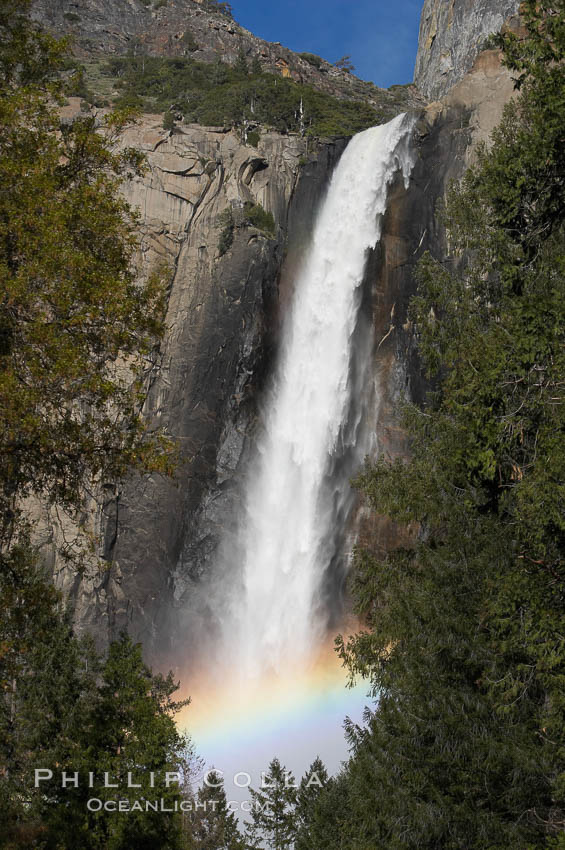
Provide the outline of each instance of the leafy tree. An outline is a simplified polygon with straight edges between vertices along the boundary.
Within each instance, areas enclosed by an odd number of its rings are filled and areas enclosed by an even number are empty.
[[[338,68],[347,72],[352,72],[355,70],[355,66],[352,64],[350,55],[345,55],[339,59],[334,63],[336,68]]]
[[[87,810],[84,780],[89,771],[107,771],[123,781],[129,771],[141,771],[147,796],[148,771],[176,770],[192,759],[189,747],[177,731],[172,717],[181,705],[170,699],[177,687],[170,677],[153,676],[141,660],[141,649],[124,636],[102,659],[88,639],[78,640],[73,633],[72,618],[29,542],[29,528],[21,509],[25,497],[35,494],[72,512],[81,511],[85,485],[119,480],[131,466],[164,471],[169,465],[167,444],[158,436],[146,440],[140,414],[144,380],[162,329],[164,294],[158,272],[145,283],[137,283],[133,266],[135,218],[119,195],[122,176],[139,171],[142,164],[136,152],[111,153],[110,144],[126,118],[113,114],[99,132],[89,115],[61,125],[56,107],[64,88],[60,73],[66,68],[65,45],[42,32],[26,15],[29,3],[0,0],[0,455],[0,760],[0,844],[5,847],[70,848],[181,847],[180,816],[134,812],[127,818],[105,811],[96,814]],[[60,787],[61,770],[82,771],[83,784],[77,789]],[[158,779],[152,793],[177,801],[181,792]],[[35,789],[33,768],[53,769],[53,781]]]
[[[267,841],[272,850],[282,850],[293,847],[295,832],[294,810],[297,798],[297,790],[294,778],[291,773],[275,757],[271,762],[261,790],[250,789],[252,800],[251,823],[247,826],[246,838],[250,847],[262,847],[262,841]]]
[[[246,55],[242,47],[241,49],[240,47],[235,65],[236,72],[241,75],[245,77],[249,75],[249,67],[247,61]]]
[[[5,552],[16,534],[19,505],[26,496],[36,493],[70,510],[80,509],[85,480],[118,480],[130,466],[165,470],[164,444],[159,437],[147,439],[140,414],[144,378],[162,327],[164,296],[160,272],[140,286],[133,268],[135,218],[117,192],[123,175],[142,166],[136,152],[111,153],[107,138],[122,126],[124,117],[112,116],[106,126],[106,139],[90,116],[79,117],[70,124],[61,124],[53,101],[62,89],[57,77],[62,65],[65,47],[37,29],[24,15],[27,5],[4,0],[0,5],[0,175],[0,273],[2,297],[0,304],[0,513],[0,545]]]

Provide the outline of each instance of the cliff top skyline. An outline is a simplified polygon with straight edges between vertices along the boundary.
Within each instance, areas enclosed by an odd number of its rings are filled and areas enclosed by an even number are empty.
[[[255,0],[235,0],[231,3],[235,19],[258,36],[269,41],[277,41],[297,52],[310,51],[333,63],[345,54],[350,55],[357,76],[384,88],[394,84],[412,83],[418,40],[419,25],[422,6],[420,0],[400,0],[393,4],[380,0],[306,0],[288,0],[283,4],[269,4]]]

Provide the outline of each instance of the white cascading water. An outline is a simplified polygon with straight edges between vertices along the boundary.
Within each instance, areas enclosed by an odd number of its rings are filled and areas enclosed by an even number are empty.
[[[324,619],[318,605],[325,574],[335,553],[336,494],[347,492],[350,469],[341,470],[342,480],[327,485],[328,474],[335,473],[335,458],[344,452],[344,428],[352,403],[351,371],[353,340],[361,299],[361,289],[368,252],[378,244],[389,184],[400,169],[407,184],[412,164],[409,152],[409,138],[413,123],[402,114],[389,123],[360,133],[350,141],[336,168],[318,217],[308,257],[295,284],[293,302],[284,326],[280,356],[270,394],[266,400],[264,428],[246,485],[245,512],[239,529],[242,560],[241,585],[231,602],[232,617],[225,643],[232,647],[241,682],[280,670],[281,665],[299,667],[306,655],[323,639]],[[361,460],[367,448],[360,446]]]

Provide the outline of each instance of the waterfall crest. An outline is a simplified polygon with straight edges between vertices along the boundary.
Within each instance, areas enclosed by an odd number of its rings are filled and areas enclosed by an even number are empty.
[[[238,546],[241,562],[240,586],[230,601],[231,613],[226,632],[226,644],[233,652],[232,660],[243,680],[277,672],[281,665],[300,667],[306,655],[323,637],[324,619],[319,602],[324,577],[334,556],[336,544],[335,522],[343,522],[343,505],[349,491],[348,480],[354,470],[343,464],[336,469],[335,462],[359,436],[355,428],[346,427],[355,391],[351,380],[352,342],[358,318],[362,284],[368,252],[378,244],[389,184],[400,169],[406,184],[412,167],[408,145],[413,122],[402,114],[387,124],[372,128],[352,138],[339,161],[317,219],[308,257],[295,283],[293,302],[285,321],[277,369],[265,404],[264,427],[246,483]],[[357,460],[361,461],[368,447],[357,444]]]

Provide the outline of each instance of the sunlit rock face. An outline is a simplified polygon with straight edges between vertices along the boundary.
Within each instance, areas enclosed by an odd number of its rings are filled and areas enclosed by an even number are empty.
[[[471,69],[478,54],[482,50],[489,35],[500,31],[506,22],[518,13],[519,0],[425,0],[420,23],[419,44],[415,68],[414,81],[422,93],[431,100],[436,100],[444,96]]]
[[[313,62],[293,51],[278,42],[269,42],[258,37],[230,17],[215,11],[199,0],[170,0],[162,5],[134,0],[32,0],[32,15],[55,33],[71,35],[74,53],[83,59],[125,54],[130,51],[158,56],[188,57],[195,60],[209,63],[220,61],[233,65],[242,52],[249,64],[257,60],[263,70],[310,86],[339,98],[367,101],[381,108],[388,118],[419,101],[412,90],[404,87],[391,91],[367,82],[319,57],[315,57]],[[234,11],[237,17],[237,3]]]
[[[125,626],[159,657],[176,632],[174,615],[210,567],[219,534],[237,511],[234,488],[256,420],[258,400],[276,342],[281,316],[281,269],[286,255],[289,267],[300,262],[312,225],[312,216],[346,140],[325,144],[312,155],[304,138],[264,131],[256,148],[245,144],[238,132],[183,125],[171,133],[162,129],[162,116],[144,116],[127,130],[120,142],[146,154],[147,173],[124,184],[123,191],[130,204],[140,212],[138,263],[142,278],[164,262],[169,280],[166,332],[151,378],[145,413],[150,427],[163,427],[177,442],[180,460],[173,480],[158,477],[134,477],[116,492],[111,489],[86,504],[82,528],[100,542],[85,574],[79,578],[56,553],[62,542],[82,536],[72,522],[42,507],[33,510],[37,541],[60,586],[74,601],[78,628],[95,632],[102,643]],[[274,216],[275,230],[269,234],[247,223],[244,204],[259,204]],[[235,222],[232,245],[222,254],[220,243],[227,209]],[[81,106],[72,98],[62,118],[70,119]]]
[[[136,478],[86,504],[82,525],[100,544],[93,566],[80,578],[55,553],[77,530],[45,508],[36,514],[37,539],[60,587],[74,599],[78,627],[94,632],[102,643],[125,627],[145,645],[149,658],[160,666],[175,664],[179,645],[185,655],[193,650],[185,641],[186,612],[215,564],[218,542],[228,526],[237,524],[242,509],[239,485],[255,440],[264,390],[273,365],[295,280],[307,254],[316,212],[347,140],[321,144],[313,155],[304,138],[263,131],[257,148],[246,145],[237,131],[181,125],[172,133],[162,129],[162,116],[145,116],[128,130],[121,143],[140,149],[147,156],[148,172],[123,186],[128,201],[140,210],[139,257],[142,277],[162,261],[170,268],[167,331],[152,378],[145,413],[151,426],[162,426],[178,441],[180,460],[175,479]],[[391,187],[379,245],[368,257],[361,310],[375,330],[369,372],[381,398],[370,425],[375,436],[371,450],[392,456],[405,455],[408,449],[398,418],[398,404],[403,398],[422,399],[426,391],[406,310],[415,288],[414,266],[425,249],[440,259],[445,255],[445,238],[435,211],[451,180],[459,178],[471,160],[476,143],[487,138],[513,91],[510,74],[501,67],[499,53],[490,49],[476,57],[443,99],[420,111],[413,140],[415,163],[408,192],[400,180]],[[403,531],[361,509],[350,523],[350,544],[358,533],[361,542],[386,549],[397,544]],[[274,216],[274,237],[241,222],[244,202],[259,203]],[[448,84],[438,72],[434,46],[425,49],[426,36],[418,57],[419,76],[433,86]],[[221,255],[222,212],[230,208],[236,222],[232,247]],[[39,0],[37,4],[54,15],[71,5]],[[107,0],[90,0],[83,7],[102,17]],[[456,2],[452,22],[464,41],[466,29]],[[468,4],[471,34],[479,4]],[[68,106],[69,118],[81,108],[78,100]],[[440,26],[433,43],[444,38]],[[117,31],[110,17],[106,30]]]
[[[108,523],[106,555],[122,592],[108,601],[108,623],[111,634],[127,625],[159,654],[168,652],[168,644],[179,639],[175,615],[210,567],[220,533],[237,511],[233,487],[242,463],[248,435],[253,431],[262,383],[268,367],[276,331],[277,286],[284,253],[292,250],[294,196],[301,181],[311,185],[309,193],[304,186],[298,195],[315,203],[339,150],[330,144],[307,164],[306,142],[298,137],[264,133],[257,149],[242,144],[237,135],[191,127],[158,142],[151,136],[148,176],[126,187],[127,198],[144,212],[144,262],[149,266],[170,237],[175,247],[167,258],[173,269],[166,324],[168,328],[145,410],[148,421],[166,429],[179,443],[180,461],[174,480],[136,478],[126,485],[117,503],[117,535]],[[235,226],[232,246],[221,255],[222,213],[228,208],[238,222],[245,202],[258,203],[274,215],[274,237],[248,225]],[[139,145],[146,131],[135,127],[123,143]]]

